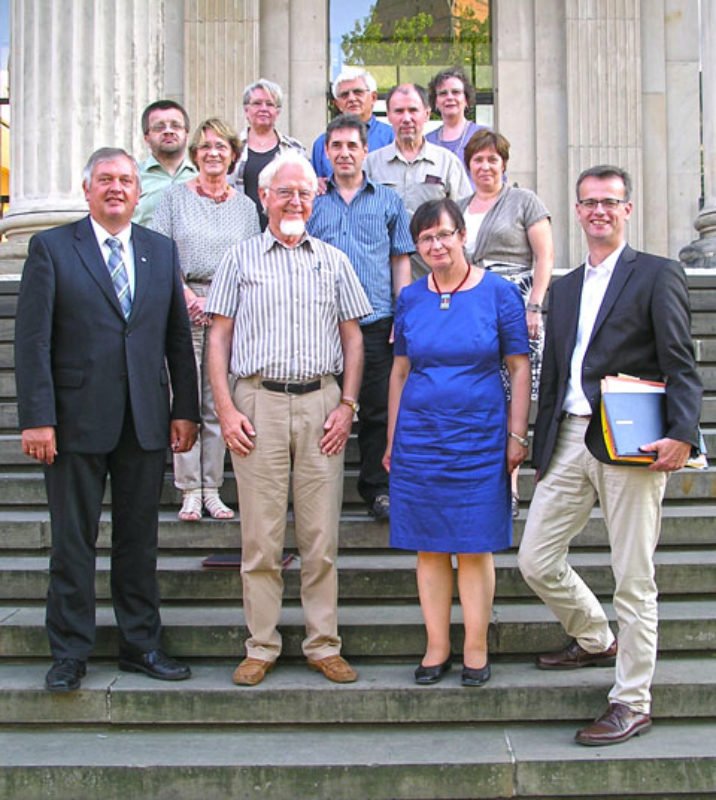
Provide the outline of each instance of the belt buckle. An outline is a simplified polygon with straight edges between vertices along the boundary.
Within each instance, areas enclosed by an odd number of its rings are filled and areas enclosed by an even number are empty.
[[[295,392],[291,392],[290,388],[293,384],[288,381],[284,383],[284,393],[287,395],[292,395],[297,393]]]

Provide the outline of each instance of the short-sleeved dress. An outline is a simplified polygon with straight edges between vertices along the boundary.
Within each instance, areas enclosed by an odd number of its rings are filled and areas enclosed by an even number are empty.
[[[529,353],[529,349],[523,301],[517,286],[487,271],[477,287],[453,294],[449,310],[440,310],[440,296],[428,289],[427,276],[403,289],[396,305],[394,353],[410,358],[410,372],[402,393],[391,456],[390,483],[391,510],[390,545],[397,548],[433,552],[478,553],[505,549],[510,545],[512,528],[510,484],[506,461],[507,423],[506,401],[500,377],[500,365],[504,356]]]

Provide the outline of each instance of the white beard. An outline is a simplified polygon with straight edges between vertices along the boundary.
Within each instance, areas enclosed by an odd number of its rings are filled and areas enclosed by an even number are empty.
[[[298,237],[303,235],[306,228],[304,220],[294,219],[289,220],[282,220],[280,223],[280,230],[283,235],[290,237]]]

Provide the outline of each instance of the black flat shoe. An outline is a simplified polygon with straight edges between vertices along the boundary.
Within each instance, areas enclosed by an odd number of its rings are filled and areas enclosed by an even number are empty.
[[[86,666],[85,662],[77,659],[66,658],[56,660],[48,672],[45,679],[46,689],[51,692],[67,692],[77,690],[80,686],[81,678],[85,676],[86,672]]]
[[[490,679],[491,675],[489,660],[484,667],[477,669],[467,667],[463,665],[461,680],[463,686],[478,687],[483,685]]]
[[[419,665],[415,671],[415,683],[423,685],[429,685],[439,682],[451,668],[452,664],[452,654],[450,654],[444,663],[433,666],[427,666]]]
[[[189,667],[180,663],[159,649],[145,653],[120,656],[119,661],[119,669],[123,671],[136,672],[142,672],[155,679],[171,681],[185,680],[191,676],[191,671]]]

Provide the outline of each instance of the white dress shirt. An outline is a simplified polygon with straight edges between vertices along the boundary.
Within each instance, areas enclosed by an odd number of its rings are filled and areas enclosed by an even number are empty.
[[[585,260],[584,280],[581,295],[578,329],[570,366],[570,376],[563,406],[563,410],[568,413],[582,416],[591,415],[592,410],[583,390],[581,378],[584,358],[593,330],[596,319],[616,264],[627,243],[623,243],[598,265],[592,267],[588,254]]]
[[[119,239],[122,245],[122,257],[127,273],[130,293],[130,297],[133,301],[135,294],[135,268],[133,250],[131,242],[131,223],[125,228],[117,234],[111,234],[98,223],[94,218],[90,216],[90,221],[106,265],[111,254],[111,249],[106,243],[107,237],[113,237]]]

